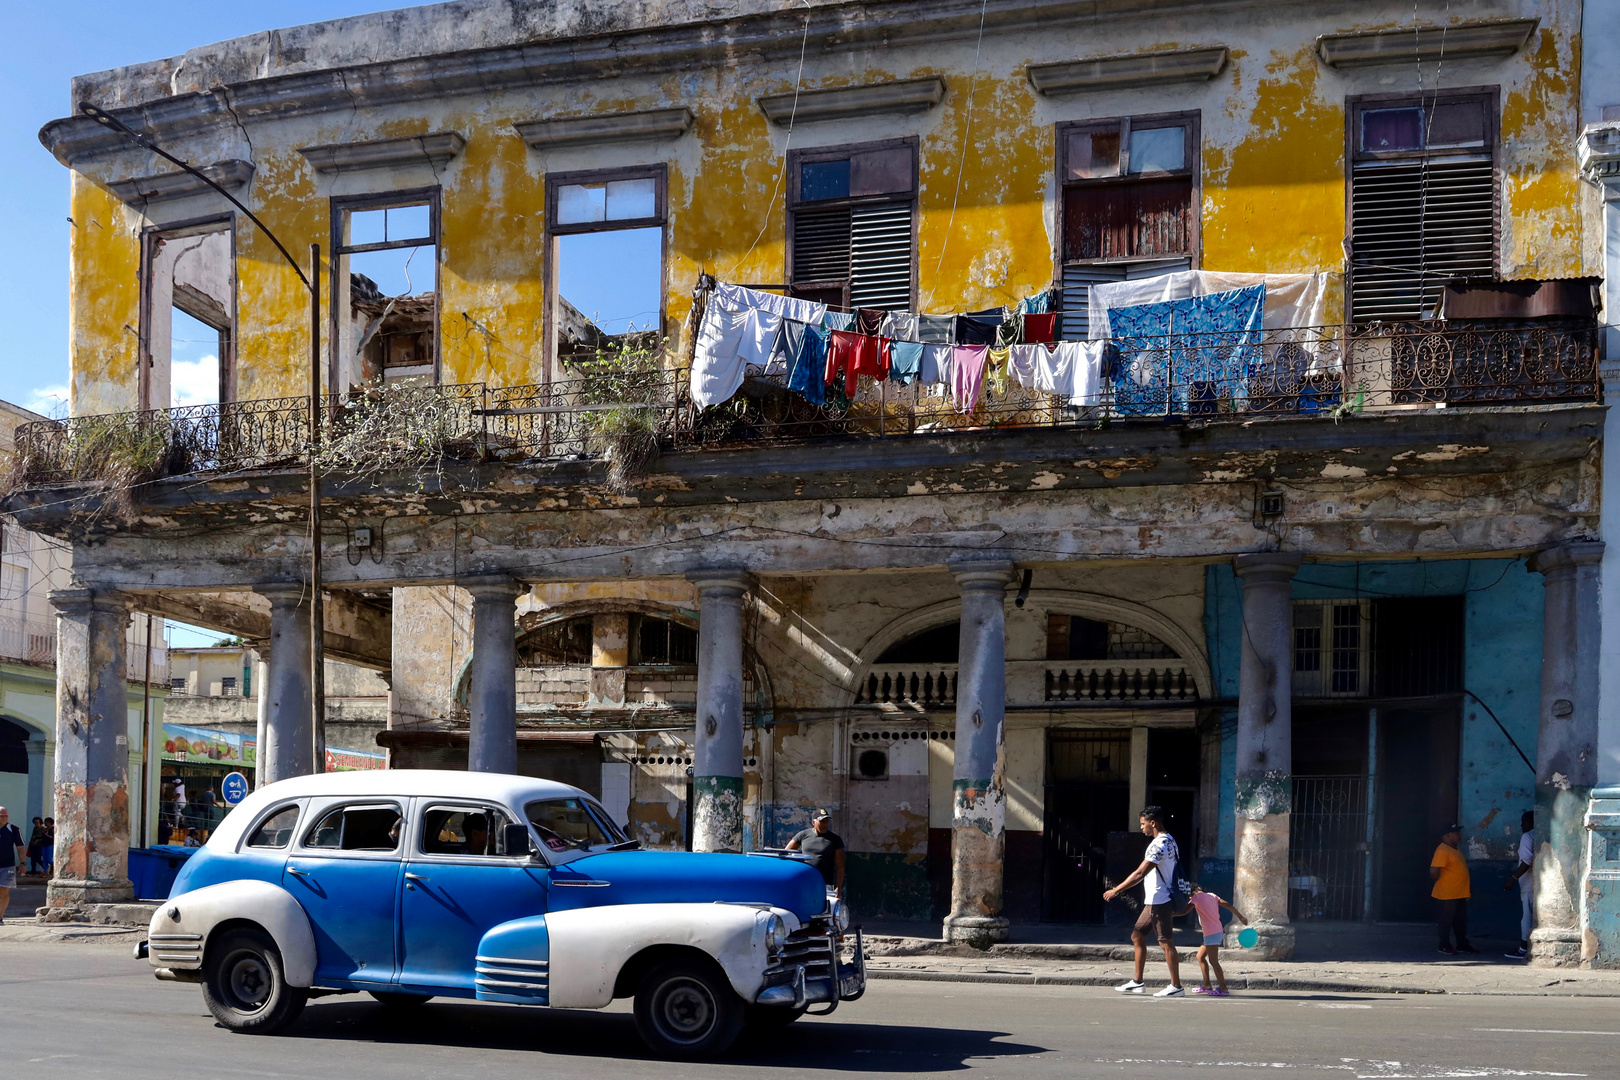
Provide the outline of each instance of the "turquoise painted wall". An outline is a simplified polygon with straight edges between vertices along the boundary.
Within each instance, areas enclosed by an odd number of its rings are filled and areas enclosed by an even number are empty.
[[[1308,563],[1301,567],[1292,588],[1295,599],[1379,598],[1403,596],[1465,595],[1465,687],[1485,703],[1533,763],[1538,719],[1543,603],[1542,577],[1528,571],[1523,560],[1492,559],[1371,563]],[[1534,775],[1483,706],[1467,698],[1463,712],[1459,799],[1464,844],[1474,877],[1475,921],[1487,933],[1517,924],[1517,895],[1501,894],[1499,880],[1512,866],[1520,812],[1533,806]],[[1214,685],[1220,697],[1237,697],[1242,595],[1230,564],[1207,567],[1205,624]],[[1222,762],[1218,862],[1233,858],[1235,754],[1235,714],[1223,718]]]

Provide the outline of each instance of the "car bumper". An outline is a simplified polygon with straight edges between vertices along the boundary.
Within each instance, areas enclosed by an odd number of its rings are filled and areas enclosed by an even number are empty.
[[[829,1012],[842,1001],[853,1001],[864,995],[866,980],[862,935],[858,929],[853,936],[853,959],[844,963],[842,943],[835,934],[826,935],[820,948],[801,950],[790,960],[765,971],[763,985],[753,1003],[763,1006],[803,1009],[813,1005],[827,1005]]]

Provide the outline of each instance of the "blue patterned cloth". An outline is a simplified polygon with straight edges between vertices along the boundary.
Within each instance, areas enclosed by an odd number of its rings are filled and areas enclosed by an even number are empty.
[[[822,327],[816,327],[785,318],[778,347],[786,354],[786,365],[789,372],[788,388],[797,393],[813,404],[822,405],[825,398],[825,370],[830,331]]]
[[[1246,408],[1249,381],[1260,362],[1266,286],[1262,285],[1162,303],[1116,308],[1109,311],[1109,325],[1121,357],[1114,378],[1114,408],[1121,415],[1216,412],[1226,403],[1236,412]]]
[[[1051,290],[1047,290],[1020,301],[1015,310],[1021,314],[1042,314],[1050,312]]]

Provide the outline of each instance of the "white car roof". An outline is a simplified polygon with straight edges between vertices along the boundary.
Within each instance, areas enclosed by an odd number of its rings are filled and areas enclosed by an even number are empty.
[[[421,797],[494,801],[520,810],[525,802],[539,798],[564,798],[589,794],[572,786],[548,780],[519,775],[448,770],[358,770],[300,776],[265,785],[251,794],[229,813],[210,838],[209,845],[233,849],[247,825],[267,806],[284,800],[314,797]]]

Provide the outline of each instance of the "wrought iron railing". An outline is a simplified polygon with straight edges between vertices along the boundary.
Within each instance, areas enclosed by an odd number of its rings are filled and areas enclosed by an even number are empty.
[[[1596,326],[1590,321],[1549,321],[1508,327],[1415,323],[1312,327],[1115,339],[1107,346],[1093,397],[1078,403],[1022,386],[994,371],[973,408],[960,407],[941,384],[898,386],[862,377],[851,399],[836,395],[817,406],[785,388],[786,376],[753,369],[735,399],[703,410],[692,406],[683,371],[597,370],[583,377],[534,386],[384,386],[323,402],[320,464],[333,473],[419,467],[448,459],[514,461],[611,456],[630,439],[671,451],[826,437],[873,438],[1007,427],[1084,425],[1104,420],[1121,422],[1328,415],[1405,408],[1601,401]],[[132,482],[193,473],[217,473],[308,464],[308,398],[279,398],[30,423],[16,429],[23,485],[102,479]]]

